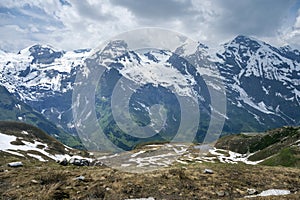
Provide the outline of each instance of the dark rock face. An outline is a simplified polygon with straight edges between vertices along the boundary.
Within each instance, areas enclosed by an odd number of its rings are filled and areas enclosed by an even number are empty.
[[[56,51],[52,49],[52,48],[48,46],[34,45],[28,50],[32,53],[29,55],[33,56],[33,58],[32,63],[43,64],[49,64],[53,63],[55,59],[60,58],[63,56],[64,52]]]

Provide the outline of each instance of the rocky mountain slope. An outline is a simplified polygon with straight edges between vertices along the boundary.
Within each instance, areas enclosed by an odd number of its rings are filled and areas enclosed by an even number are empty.
[[[136,137],[130,137],[117,126],[112,116],[110,101],[114,88],[121,77],[144,86],[133,95],[129,105],[130,113],[136,123],[142,126],[151,125],[151,107],[156,104],[164,105],[168,122],[161,128],[156,130],[158,134],[149,139],[153,141],[169,140],[179,127],[180,112],[174,92],[170,91],[167,87],[172,87],[180,97],[196,97],[199,103],[199,110],[201,118],[195,141],[202,141],[207,131],[212,111],[210,91],[221,92],[215,82],[223,82],[225,88],[227,109],[226,113],[221,113],[217,116],[225,119],[223,133],[234,133],[260,131],[285,125],[299,125],[300,117],[299,109],[300,105],[300,52],[287,47],[277,48],[258,40],[244,36],[238,36],[232,40],[214,50],[200,43],[193,53],[187,53],[184,46],[180,47],[174,52],[163,50],[133,51],[127,48],[126,41],[114,41],[108,44],[101,54],[110,62],[109,66],[105,66],[105,72],[99,81],[99,89],[96,93],[95,103],[97,116],[104,131],[111,141],[124,149],[131,149],[139,143],[149,141]],[[49,46],[35,45],[21,51],[17,54],[5,53],[1,54],[0,76],[0,84],[6,87],[10,92],[71,134],[76,134],[75,125],[72,113],[72,94],[78,70],[83,70],[84,59],[90,55],[88,50],[84,50],[69,52],[60,51]],[[101,52],[94,52],[95,56],[91,60]],[[204,77],[213,77],[209,81]],[[188,61],[192,61],[192,66]]]
[[[262,125],[266,128],[271,128],[277,125],[275,124],[298,125],[300,117],[299,108],[299,91],[300,69],[299,64],[300,52],[287,47],[281,48],[276,48],[264,42],[243,36],[238,36],[232,41],[224,45],[225,51],[216,55],[222,60],[218,65],[221,73],[225,79],[228,92],[227,97],[230,102],[228,110],[234,107],[239,108],[233,110],[245,109],[254,117],[261,126],[259,129],[262,130]],[[238,113],[230,113],[235,116]],[[241,113],[242,120],[244,119]]]
[[[56,124],[59,125],[69,133],[73,133],[71,124],[72,118],[71,106],[72,100],[72,90],[76,75],[76,71],[79,65],[83,64],[83,59],[88,54],[89,50],[79,50],[71,52],[66,52],[57,50],[50,46],[44,45],[34,45],[20,51],[18,54],[8,53],[2,54],[0,63],[1,67],[0,81],[3,86],[7,88],[9,92],[13,94],[20,100],[24,102]]]
[[[5,87],[0,86],[0,121],[15,121],[19,121],[34,125],[38,127],[44,131],[48,134],[56,138],[62,142],[69,145],[73,147],[82,148],[83,147],[79,139],[67,133],[45,117],[45,116],[38,112],[33,109],[28,105],[17,98],[13,95],[9,93]],[[3,122],[0,128],[6,124]]]

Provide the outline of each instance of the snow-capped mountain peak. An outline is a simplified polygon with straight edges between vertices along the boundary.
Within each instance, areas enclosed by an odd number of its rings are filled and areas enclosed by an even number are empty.
[[[214,48],[196,42],[197,46],[182,45],[173,52],[160,49],[154,49],[135,51],[129,49],[126,41],[121,40],[111,41],[102,49],[97,49],[93,51],[88,50],[62,51],[46,45],[34,45],[24,49],[19,54],[7,53],[0,53],[0,83],[22,100],[28,103],[49,118],[54,120],[63,127],[72,127],[71,107],[73,87],[78,70],[86,58],[95,59],[98,64],[106,66],[108,70],[116,70],[118,75],[140,84],[153,84],[154,86],[171,87],[180,95],[191,96],[195,94],[204,101],[203,95],[209,97],[203,89],[206,84],[214,88],[215,83],[211,81],[206,83],[200,78],[206,76],[213,77],[215,82],[224,81],[229,109],[227,115],[228,123],[225,127],[225,131],[230,132],[248,131],[254,127],[258,130],[289,124],[298,124],[300,120],[299,112],[300,100],[300,52],[289,47],[277,48],[254,38],[240,35],[229,42]],[[205,106],[209,107],[209,100]]]

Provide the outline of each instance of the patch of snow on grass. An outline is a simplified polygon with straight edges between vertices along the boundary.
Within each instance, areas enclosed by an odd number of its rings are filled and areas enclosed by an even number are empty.
[[[133,158],[137,156],[146,152],[147,151],[139,151],[139,152],[132,154],[131,157]]]
[[[22,154],[14,151],[7,150],[3,150],[4,152],[12,154],[17,156],[24,157],[26,157]]]
[[[45,160],[42,156],[29,153],[26,154],[29,156],[35,158],[42,162],[46,162],[49,160]]]
[[[289,190],[277,189],[270,189],[268,190],[262,191],[261,193],[257,195],[253,195],[245,196],[245,198],[250,198],[262,196],[264,197],[267,196],[273,196],[288,195],[290,194],[290,191]]]
[[[234,164],[238,162],[242,162],[246,164],[253,165],[255,165],[263,161],[264,160],[256,161],[249,161],[248,158],[254,153],[250,154],[242,154],[230,151],[226,151],[225,153],[224,150],[220,149],[213,148],[208,151],[213,155],[214,155],[218,158],[220,162],[225,163],[230,163]],[[230,156],[226,156],[227,152],[229,155]],[[224,153],[225,154],[221,153],[220,152],[224,152]]]

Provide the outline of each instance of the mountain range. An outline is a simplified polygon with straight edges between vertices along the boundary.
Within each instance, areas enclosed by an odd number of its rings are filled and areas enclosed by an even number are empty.
[[[172,139],[180,124],[180,107],[175,94],[167,88],[172,86],[178,95],[194,97],[198,99],[201,118],[195,139],[198,143],[204,140],[213,109],[210,91],[222,92],[213,81],[218,81],[224,84],[225,91],[226,113],[220,113],[217,117],[224,117],[225,121],[222,133],[227,134],[245,132],[259,132],[286,125],[299,125],[300,119],[300,52],[287,46],[278,48],[257,39],[240,35],[230,41],[215,48],[210,48],[200,42],[192,53],[187,53],[184,46],[180,46],[173,52],[161,49],[154,50],[134,51],[129,49],[125,41],[112,41],[106,46],[101,55],[110,60],[109,64],[100,78],[96,93],[95,102],[96,114],[105,133],[112,142],[123,149],[131,149],[140,143],[152,141],[163,141]],[[59,129],[75,137],[77,136],[76,125],[72,111],[72,96],[76,82],[76,76],[84,70],[84,65],[88,62],[97,62],[97,52],[91,57],[91,49],[84,49],[73,51],[61,51],[47,45],[34,45],[20,51],[16,54],[0,52],[0,74],[1,96],[6,95],[18,102],[10,105],[16,114],[18,105],[26,106],[34,112],[38,113],[43,121],[50,121]],[[158,104],[164,106],[166,122],[161,129],[157,129],[157,134],[149,139],[134,137],[129,135],[119,127],[113,117],[111,101],[114,89],[120,77],[141,85],[141,89],[136,91],[132,96],[129,107],[130,113],[135,122],[141,126],[151,125],[152,106]],[[1,120],[16,120],[35,124],[37,120],[30,120],[23,116],[15,114],[13,118],[1,116]],[[212,81],[206,81],[205,77],[215,77]],[[1,103],[1,109],[7,110],[7,106]],[[58,139],[66,143],[58,133]],[[48,131],[46,127],[38,126],[44,130]],[[54,135],[56,131],[51,131]]]

